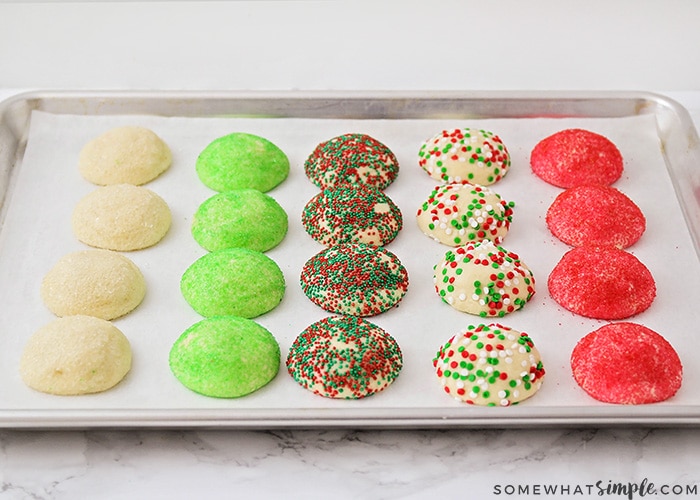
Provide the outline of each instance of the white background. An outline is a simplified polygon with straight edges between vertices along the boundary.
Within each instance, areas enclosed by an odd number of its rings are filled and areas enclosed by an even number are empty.
[[[493,90],[647,90],[667,92],[693,106],[697,125],[700,111],[700,2],[693,0],[558,1],[554,0],[345,2],[335,1],[139,2],[0,2],[0,97],[30,89],[148,89]],[[0,499],[137,498],[369,498],[525,498],[517,495],[494,496],[494,485],[568,484],[571,488],[596,482],[640,482],[646,478],[658,485],[698,486],[700,479],[700,429],[539,429],[359,431],[353,429],[289,431],[178,431],[0,432]]]

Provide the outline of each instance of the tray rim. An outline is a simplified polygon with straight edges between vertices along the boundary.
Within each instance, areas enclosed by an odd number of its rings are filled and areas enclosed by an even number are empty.
[[[579,407],[565,407],[527,408],[523,406],[504,409],[469,407],[445,411],[438,417],[433,409],[400,408],[287,410],[194,409],[54,410],[0,410],[0,428],[36,429],[99,428],[287,428],[359,427],[364,428],[450,428],[525,427],[650,425],[659,426],[700,426],[700,405],[669,406],[658,404],[635,407],[635,415],[630,416],[625,406],[592,406],[596,413],[590,414]],[[0,129],[6,126],[7,113],[31,112],[42,103],[64,102],[84,105],[84,114],[109,114],[110,106],[102,104],[111,101],[113,105],[135,106],[140,102],[156,102],[171,107],[176,99],[186,106],[204,101],[215,104],[220,101],[240,102],[258,100],[306,102],[311,101],[374,100],[401,101],[450,100],[492,102],[523,102],[534,103],[560,101],[575,103],[591,101],[626,103],[633,112],[621,116],[664,112],[686,132],[687,146],[694,160],[700,159],[698,135],[688,111],[676,101],[664,95],[644,91],[413,91],[205,91],[34,90],[20,93],[0,101]],[[10,161],[19,161],[23,155],[21,129],[15,131],[18,147]],[[686,212],[686,222],[696,229],[700,229],[700,222],[692,220]],[[691,233],[698,253],[697,230]],[[687,202],[684,195],[675,184],[676,192]],[[666,148],[665,138],[661,137],[662,147]],[[8,161],[8,156],[0,158],[0,162]],[[184,116],[175,112],[168,116]],[[7,189],[3,188],[0,203]]]

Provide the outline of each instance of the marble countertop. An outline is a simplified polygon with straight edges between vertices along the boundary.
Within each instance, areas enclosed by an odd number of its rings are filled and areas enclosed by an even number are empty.
[[[147,498],[273,498],[426,498],[447,495],[458,498],[620,497],[625,498],[696,498],[700,493],[700,428],[629,428],[585,429],[551,428],[527,429],[359,430],[355,429],[311,430],[150,430],[28,431],[0,430],[0,499]],[[697,126],[700,122],[700,92],[666,93],[688,107]],[[15,89],[0,90],[0,100],[15,93]]]

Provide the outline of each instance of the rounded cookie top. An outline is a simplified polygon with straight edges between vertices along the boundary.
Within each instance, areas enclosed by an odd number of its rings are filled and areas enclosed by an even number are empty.
[[[276,246],[284,239],[288,229],[288,218],[285,211],[275,199],[255,189],[239,189],[217,194],[204,201],[198,208],[194,216],[191,229],[194,238],[205,250],[212,251],[236,247],[241,247],[264,252]]]
[[[302,215],[302,222],[308,234],[315,240],[327,247],[343,243],[363,243],[378,246],[386,245],[395,239],[403,225],[402,213],[393,201],[382,191],[373,187],[358,184],[353,186],[341,185],[326,189],[312,198],[305,206]]]
[[[329,398],[346,399],[358,399],[378,393],[388,387],[399,375],[403,365],[402,352],[396,340],[388,333],[379,327],[359,317],[345,316],[335,316],[323,319],[311,325],[301,332],[291,345],[286,364],[288,372],[297,383],[316,394]]]
[[[445,392],[457,400],[471,404],[487,406],[510,406],[533,396],[540,388],[544,379],[545,371],[540,354],[532,340],[527,334],[499,324],[469,325],[466,330],[451,337],[438,351],[433,361],[435,372]]]
[[[533,273],[520,259],[518,255],[488,240],[483,240],[449,250],[444,257],[434,268],[434,278],[435,290],[442,300],[457,310],[484,317],[502,317],[509,313],[519,310],[535,295],[535,279]]]
[[[277,307],[283,298],[285,290],[285,282],[283,274],[278,265],[271,259],[261,252],[242,248],[231,248],[205,254],[189,266],[181,278],[180,287],[184,298],[196,312],[205,317],[224,315],[231,315],[252,318],[259,316]]]
[[[119,251],[133,251],[153,246],[161,240],[169,230],[171,223],[171,212],[166,202],[154,192],[143,187],[125,184],[100,187],[82,198],[74,208],[71,221],[74,234],[82,242],[93,247]]]
[[[449,130],[443,130],[424,142],[419,149],[419,164],[432,178],[449,183],[466,181],[484,186],[493,184],[503,178],[507,173],[511,165],[510,155],[502,140],[491,131],[471,128],[457,128]]]
[[[274,336],[266,329],[252,320],[234,316],[218,316],[197,322],[182,333],[172,346],[169,355],[169,366],[174,376],[187,388],[205,396],[221,398],[237,398],[253,393],[273,380],[278,373],[281,359],[280,348]]]
[[[124,126],[109,130],[87,143],[80,152],[78,164],[79,171],[86,180],[98,185],[130,184],[141,185],[153,180],[170,167],[172,160],[172,153],[166,143],[150,129],[136,126]]]
[[[407,291],[409,280],[407,271],[396,255],[381,247],[355,243],[335,245],[320,252],[308,260],[303,267],[300,278],[301,287],[308,298],[313,302],[329,312],[358,316],[371,316],[384,312],[399,303]]]
[[[682,385],[683,371],[681,360],[672,345],[660,334],[642,325],[628,322],[607,324],[585,336],[576,344],[571,354],[570,363],[574,379],[579,386],[594,399],[608,403],[637,405],[663,401],[673,396]]]
[[[87,315],[109,320],[123,316],[137,307],[142,301],[146,292],[145,280],[139,268],[130,260],[121,254],[113,251],[97,249],[91,249],[69,253],[60,258],[44,277],[40,289],[41,297],[48,309],[58,316]]]
[[[416,218],[419,227],[424,233],[440,243],[451,246],[460,246],[472,241],[488,239],[498,244],[502,242],[510,227],[512,220],[514,203],[505,201],[497,193],[486,187],[464,182],[444,185],[435,187],[427,199],[418,210]]]
[[[568,188],[584,184],[597,184],[610,185],[619,179],[623,171],[623,158],[615,144],[607,138],[599,134],[583,129],[565,129],[543,139],[535,145],[531,153],[530,160],[532,171],[543,180],[557,187]]]
[[[650,307],[656,295],[656,287],[654,278],[646,266],[632,254],[614,247],[598,246],[583,246],[574,248],[565,253],[550,273],[548,280],[548,287],[551,297],[560,305],[571,312],[594,319],[617,320],[627,318],[642,312]]]
[[[646,220],[640,208],[628,197],[617,189],[604,185],[582,185],[565,190],[556,197],[546,213],[546,223],[552,234],[563,242],[571,246],[596,245],[608,245],[620,248],[627,248],[639,240],[646,228]]]
[[[366,134],[356,133],[350,133],[335,137],[319,144],[309,156],[305,162],[304,167],[306,175],[314,184],[323,189],[343,184],[362,184],[382,189],[388,187],[398,176],[399,165],[394,153],[385,145],[376,139]]]
[[[132,351],[128,340],[121,331],[108,321],[102,319],[84,315],[77,315],[58,318],[40,328],[30,337],[25,346],[20,361],[20,375],[26,385],[40,392],[58,395],[78,395],[102,392],[111,388],[121,381],[131,369]]]
[[[277,146],[265,138],[248,133],[236,132],[218,138],[211,142],[199,155],[196,161],[196,171],[199,178],[207,187],[220,192],[245,188],[256,189],[263,192],[267,192],[278,185],[287,178],[290,168],[289,160],[285,153]]]

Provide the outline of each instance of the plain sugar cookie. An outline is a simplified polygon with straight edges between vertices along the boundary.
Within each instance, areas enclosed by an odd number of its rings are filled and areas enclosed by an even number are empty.
[[[58,395],[78,395],[102,392],[111,388],[120,382],[131,369],[132,354],[129,342],[122,332],[111,323],[105,320],[89,316],[78,315],[59,318],[38,329],[27,341],[20,360],[20,375],[26,385],[38,391]]]
[[[143,187],[126,184],[100,187],[80,200],[73,211],[72,218],[72,226],[75,236],[82,242],[93,247],[119,251],[133,251],[153,246],[161,240],[169,230],[171,223],[171,212],[166,202],[154,192]]]
[[[672,397],[682,385],[683,370],[681,361],[675,349],[663,336],[643,325],[625,322],[607,324],[586,335],[577,343],[572,352],[570,362],[573,376],[577,384],[594,399],[608,403],[637,405],[660,402]]]
[[[172,160],[171,151],[165,142],[152,131],[144,127],[132,126],[123,126],[108,131],[89,142],[82,149],[79,156],[79,171],[86,180],[98,185],[110,185],[126,183],[136,185],[142,185],[154,179],[170,167]]]
[[[533,396],[540,388],[544,379],[545,371],[541,356],[529,335],[499,324],[471,325],[465,330],[455,335],[440,347],[433,361],[436,374],[444,391],[455,399],[470,404],[486,406],[511,406]]]
[[[71,252],[59,259],[42,280],[40,291],[42,299],[48,308],[58,316],[87,315],[109,320],[123,316],[137,307],[142,301],[146,292],[146,282],[140,270],[131,260],[117,252],[98,249]]]

